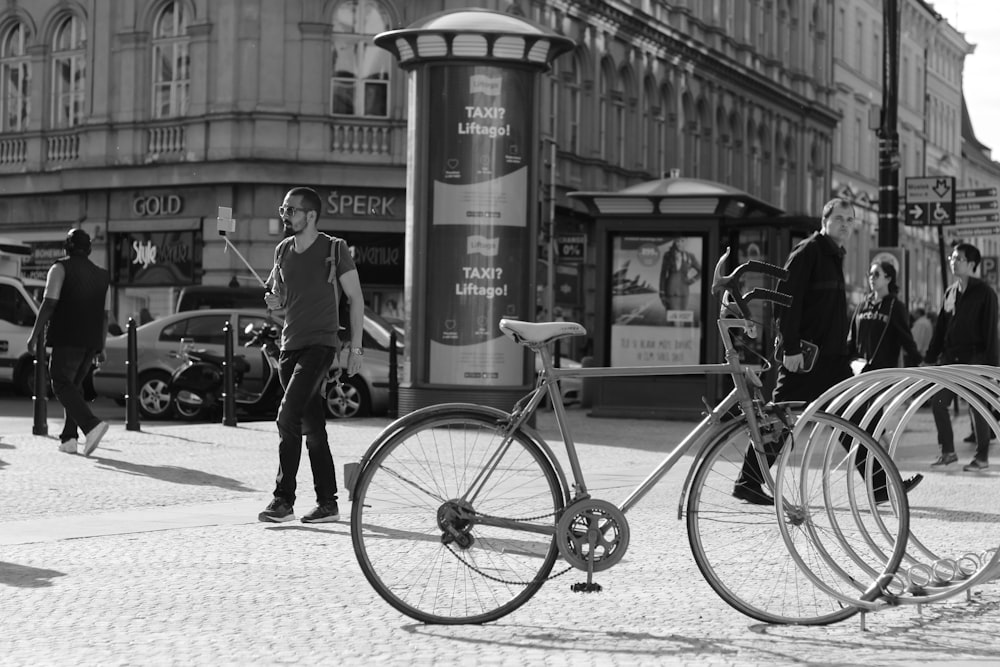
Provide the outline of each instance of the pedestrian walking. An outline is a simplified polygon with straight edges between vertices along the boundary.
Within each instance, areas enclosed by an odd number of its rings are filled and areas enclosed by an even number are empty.
[[[286,236],[275,249],[274,265],[267,282],[269,289],[264,299],[268,309],[285,309],[279,360],[279,378],[284,391],[277,418],[279,438],[279,463],[273,499],[258,517],[263,522],[283,522],[293,520],[296,497],[296,479],[304,436],[313,474],[317,506],[300,519],[305,523],[333,522],[339,519],[336,475],[325,424],[325,404],[321,388],[340,347],[339,329],[346,323],[340,321],[338,310],[341,292],[350,302],[350,349],[347,366],[348,376],[360,372],[363,359],[362,339],[364,310],[363,294],[356,266],[343,240],[320,233],[317,228],[322,206],[321,198],[311,188],[297,187],[289,190],[278,209]]]
[[[834,198],[824,205],[821,216],[821,229],[800,242],[791,252],[785,264],[788,276],[777,289],[792,296],[791,305],[781,310],[778,320],[781,356],[774,396],[775,402],[792,401],[811,402],[835,384],[851,376],[848,349],[849,322],[843,264],[846,244],[853,230],[856,213],[853,205],[844,199]],[[771,505],[774,500],[762,489],[763,475],[752,448],[748,448],[741,471],[734,486],[733,496],[752,504]],[[811,347],[816,350],[813,359],[807,360],[803,352]],[[768,454],[768,462],[773,463],[777,456],[776,452]],[[867,452],[862,449],[857,456],[866,456]]]
[[[955,246],[950,257],[950,267],[956,281],[947,288],[925,359],[926,363],[998,365],[999,348],[997,319],[998,315],[998,299],[991,287],[977,276],[982,259],[980,251],[972,244],[962,243]],[[930,465],[945,466],[957,461],[949,407],[956,396],[950,389],[942,389],[931,401],[941,455]],[[988,448],[992,432],[985,419],[978,411],[974,411],[974,430],[976,441],[976,457],[962,469],[967,472],[988,470]]]
[[[848,354],[860,372],[897,367],[901,351],[905,351],[908,365],[917,365],[923,360],[912,337],[906,309],[898,297],[899,290],[896,268],[891,262],[883,261],[871,263],[868,275],[870,291],[866,299],[859,304],[851,320],[848,341]],[[883,502],[888,499],[885,472],[876,461],[872,474],[872,484],[876,501]],[[867,450],[859,447],[855,464],[858,471],[863,475],[867,472]],[[923,476],[919,474],[904,481],[904,489],[908,493],[922,481]],[[852,413],[852,421],[860,423],[872,401]],[[879,412],[871,416],[868,425],[869,433],[873,431],[881,416]]]
[[[89,260],[92,248],[91,238],[84,229],[74,228],[67,233],[64,244],[66,256],[56,260],[47,273],[43,302],[27,343],[28,352],[35,355],[38,344],[43,344],[52,348],[49,364],[49,373],[53,391],[64,409],[64,424],[60,437],[60,451],[77,454],[79,431],[84,433],[84,455],[89,457],[97,447],[109,428],[108,424],[94,416],[84,395],[84,381],[92,366],[105,360],[105,342],[109,321],[108,304],[109,272]]]

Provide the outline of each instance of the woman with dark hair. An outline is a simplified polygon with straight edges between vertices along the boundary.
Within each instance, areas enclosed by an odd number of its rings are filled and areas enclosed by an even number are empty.
[[[872,262],[869,271],[870,294],[857,308],[851,321],[848,336],[848,348],[852,359],[859,358],[855,365],[860,366],[860,372],[884,368],[897,368],[901,349],[906,351],[908,363],[915,366],[923,360],[911,334],[907,309],[899,300],[896,268],[889,262]],[[872,482],[877,502],[884,502],[888,497],[884,472],[876,462]],[[855,466],[862,475],[866,473],[867,453],[862,447],[856,455]],[[919,474],[904,480],[904,488],[908,493],[922,481],[923,476]],[[852,421],[859,423],[867,410],[867,406],[852,415]],[[881,416],[881,412],[873,416],[867,427],[871,433]]]
[[[910,329],[905,305],[899,301],[896,269],[889,261],[873,262],[869,270],[870,294],[857,308],[850,324],[848,346],[851,357],[863,359],[863,371],[897,367],[901,349],[905,351],[908,365],[918,365],[922,360],[922,356],[917,348]]]

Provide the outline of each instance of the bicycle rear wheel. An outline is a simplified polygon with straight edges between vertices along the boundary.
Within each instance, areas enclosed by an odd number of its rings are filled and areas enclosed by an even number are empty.
[[[763,622],[779,624],[824,625],[848,618],[859,610],[820,591],[800,569],[789,553],[776,520],[775,508],[770,505],[752,505],[733,497],[734,486],[741,473],[750,441],[746,420],[742,418],[725,429],[707,447],[692,481],[687,504],[687,526],[689,542],[697,565],[708,583],[725,602],[742,613]]]
[[[425,623],[452,624],[490,622],[512,612],[527,601],[543,585],[559,553],[553,533],[565,500],[558,475],[541,447],[522,430],[505,439],[496,416],[471,407],[434,412],[393,434],[371,457],[357,478],[352,511],[352,541],[360,567],[376,592],[400,612]]]

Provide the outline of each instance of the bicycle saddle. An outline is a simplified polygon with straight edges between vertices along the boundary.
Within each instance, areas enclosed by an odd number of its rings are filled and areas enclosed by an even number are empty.
[[[586,335],[586,329],[580,324],[572,322],[545,322],[537,323],[508,319],[501,319],[499,325],[501,331],[516,342],[520,344],[531,345],[546,344],[559,338],[580,335]]]

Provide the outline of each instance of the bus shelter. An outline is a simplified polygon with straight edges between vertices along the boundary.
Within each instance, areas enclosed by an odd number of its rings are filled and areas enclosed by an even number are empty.
[[[668,178],[639,184],[617,192],[576,192],[568,195],[583,202],[593,217],[596,276],[594,350],[594,366],[643,366],[718,363],[724,361],[717,323],[719,300],[710,290],[715,265],[728,246],[733,248],[726,271],[751,258],[782,266],[792,246],[820,227],[818,218],[784,216],[782,210],[743,191],[721,183],[691,178]],[[714,404],[732,385],[725,376],[688,376],[589,378],[592,414],[596,416],[694,419],[704,410],[704,401]],[[746,361],[760,363],[773,355],[773,305],[755,301],[754,314],[765,324],[758,339],[749,343]],[[745,279],[744,292],[754,287],[777,288],[773,278],[752,274]],[[773,385],[773,371],[767,379],[768,389]]]

